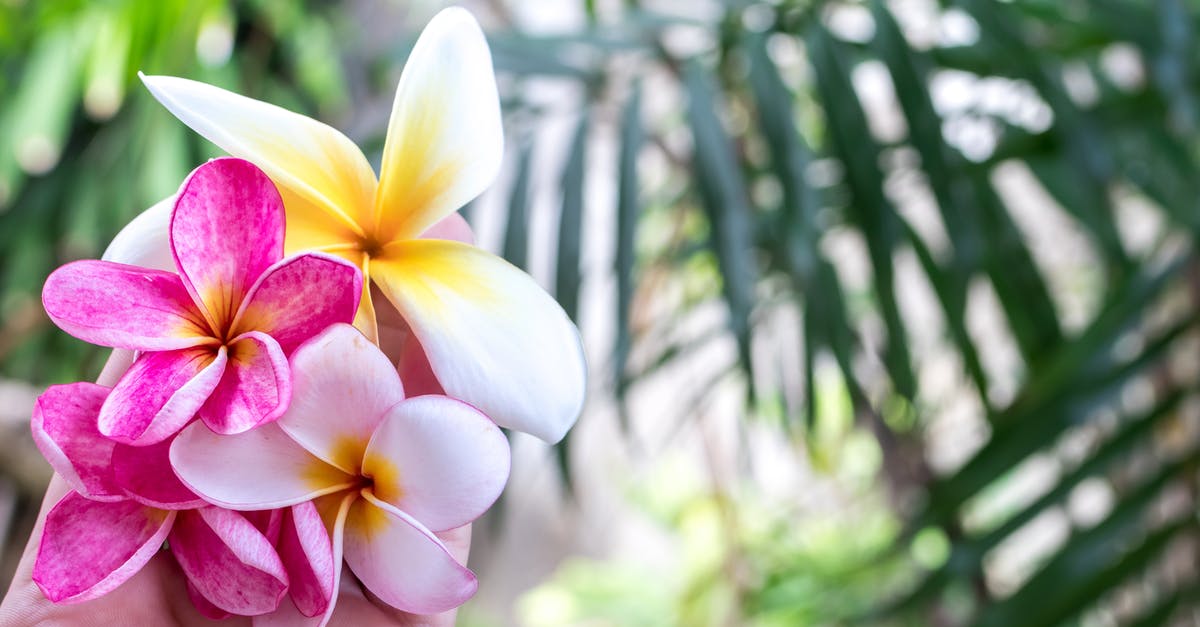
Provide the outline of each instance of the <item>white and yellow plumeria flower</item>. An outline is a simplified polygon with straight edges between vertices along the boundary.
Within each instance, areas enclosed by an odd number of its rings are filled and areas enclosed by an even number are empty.
[[[486,39],[472,15],[455,7],[437,14],[421,35],[400,78],[389,126],[378,179],[360,149],[341,132],[310,118],[205,84],[175,77],[143,76],[147,88],[179,119],[230,154],[253,162],[269,174],[283,195],[287,217],[286,252],[316,250],[340,256],[359,266],[367,281],[356,326],[373,339],[378,336],[369,286],[372,281],[402,316],[421,345],[445,393],[472,404],[501,425],[527,432],[551,442],[561,439],[582,410],[586,369],[577,329],[554,300],[527,275],[496,256],[468,244],[441,239],[427,232],[489,186],[499,170],[503,147],[499,100]],[[132,242],[152,240],[153,214],[135,223],[137,232],[125,239]]]

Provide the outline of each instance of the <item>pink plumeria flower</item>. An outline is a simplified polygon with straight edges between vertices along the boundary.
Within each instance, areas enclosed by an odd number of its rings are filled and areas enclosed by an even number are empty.
[[[142,77],[150,92],[184,123],[232,155],[252,161],[268,173],[283,194],[288,218],[288,251],[318,250],[339,256],[362,268],[366,289],[355,325],[375,341],[377,307],[397,309],[421,346],[440,387],[449,395],[469,403],[500,424],[556,443],[579,417],[584,402],[586,367],[577,329],[556,302],[528,275],[503,260],[476,247],[429,234],[429,230],[488,188],[498,173],[504,151],[499,99],[487,40],[472,15],[460,8],[447,8],[433,18],[416,43],[399,80],[378,175],[358,147],[342,133],[316,120],[199,82],[164,76]],[[146,241],[154,226],[142,221],[126,241]],[[369,286],[372,281],[388,302],[372,303]]]
[[[510,464],[507,440],[494,422],[469,405],[440,395],[407,398],[393,364],[365,337],[350,325],[335,325],[297,350],[291,359],[295,393],[289,410],[278,421],[235,436],[219,436],[199,422],[182,431],[171,450],[171,462],[182,481],[211,503],[238,510],[273,509],[317,499],[331,530],[335,564],[343,559],[364,586],[387,604],[410,613],[429,614],[455,608],[474,594],[477,584],[473,573],[454,559],[434,533],[469,524],[495,502],[507,479]]]
[[[143,446],[164,441],[197,415],[219,433],[239,433],[278,417],[287,407],[291,386],[286,357],[295,347],[332,323],[352,321],[360,298],[362,279],[357,267],[335,257],[313,252],[283,259],[284,215],[281,196],[266,175],[246,160],[222,158],[198,167],[178,191],[170,220],[170,246],[178,274],[104,261],[78,261],[59,268],[46,281],[42,299],[49,317],[60,327],[80,339],[104,346],[142,351],[102,405],[98,422],[100,433],[122,443]]]
[[[177,479],[161,446],[131,447],[116,443],[99,433],[95,421],[110,388],[86,383],[50,387],[37,401],[31,423],[34,440],[49,462],[73,489],[48,513],[33,570],[33,579],[49,600],[59,603],[77,603],[100,597],[126,582],[159,552],[165,540],[188,580],[188,590],[196,606],[206,615],[215,618],[231,614],[260,615],[275,611],[291,585],[294,597],[312,598],[303,594],[312,581],[321,581],[322,591],[332,585],[332,547],[313,503],[302,503],[286,510],[245,514],[207,505]],[[325,611],[325,604],[311,610]]]

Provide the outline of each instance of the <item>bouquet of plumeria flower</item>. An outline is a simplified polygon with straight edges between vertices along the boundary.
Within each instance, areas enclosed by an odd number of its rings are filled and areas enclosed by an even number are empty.
[[[142,77],[151,92],[185,123],[232,155],[197,167],[173,197],[144,212],[116,238],[102,260],[71,262],[46,281],[42,301],[53,323],[79,339],[133,354],[132,363],[112,387],[86,383],[52,386],[37,401],[31,428],[41,452],[71,489],[47,515],[31,576],[47,598],[60,604],[88,601],[116,589],[162,552],[176,560],[194,606],[206,617],[251,616],[260,624],[328,623],[342,586],[358,582],[375,600],[408,613],[431,614],[455,608],[473,595],[475,576],[451,554],[438,534],[467,525],[492,506],[509,477],[509,448],[500,426],[524,431],[551,442],[561,439],[583,408],[585,368],[577,330],[558,305],[521,271],[470,244],[470,230],[455,211],[492,183],[503,150],[499,103],[487,44],[473,17],[457,8],[436,15],[417,43],[399,83],[378,179],[358,147],[323,123],[204,84],[171,77]]]

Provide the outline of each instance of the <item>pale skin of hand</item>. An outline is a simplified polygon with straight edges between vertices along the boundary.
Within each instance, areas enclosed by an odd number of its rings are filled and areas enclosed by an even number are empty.
[[[0,627],[46,626],[83,627],[108,627],[113,625],[182,626],[216,625],[238,627],[251,625],[249,618],[234,617],[217,622],[209,620],[197,612],[187,595],[184,575],[168,553],[160,552],[139,572],[115,590],[100,598],[79,604],[57,605],[46,599],[30,578],[47,513],[70,488],[56,474],[50,483],[34,528],[7,594],[0,605]],[[337,604],[329,625],[339,627],[453,627],[457,611],[431,616],[419,616],[397,611],[376,600],[358,584],[348,570],[344,570]],[[379,307],[380,343],[393,362],[408,334],[405,323],[391,307]],[[437,534],[460,563],[466,563],[470,547],[471,525]],[[113,386],[129,365],[132,355],[124,351],[115,351],[97,381],[103,385]],[[382,294],[375,292],[376,303],[384,303]]]

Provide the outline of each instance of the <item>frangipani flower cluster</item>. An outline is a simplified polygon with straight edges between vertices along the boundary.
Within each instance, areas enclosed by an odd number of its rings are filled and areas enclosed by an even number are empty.
[[[381,602],[411,613],[436,613],[457,607],[476,591],[475,575],[452,556],[437,534],[469,524],[497,499],[508,477],[509,449],[498,423],[556,442],[574,422],[582,406],[585,369],[577,331],[559,307],[526,274],[469,244],[470,230],[454,211],[491,184],[502,152],[498,100],[485,39],[469,13],[454,8],[437,15],[417,44],[400,82],[378,182],[362,154],[344,136],[318,122],[199,83],[164,77],[144,77],[148,86],[176,115],[233,154],[198,167],[173,197],[149,210],[122,231],[102,260],[70,263],[48,278],[42,297],[47,312],[58,326],[85,341],[135,352],[136,358],[112,388],[86,383],[54,386],[39,398],[32,424],[35,440],[49,462],[73,489],[48,514],[34,569],[33,579],[52,602],[84,602],[114,590],[156,556],[171,555],[187,578],[187,593],[201,613],[215,620],[236,613],[266,624],[327,623],[333,613],[345,563],[349,573]],[[377,347],[379,306],[396,307],[407,339],[399,353],[388,356]],[[386,303],[371,303],[371,282],[386,296]]]

